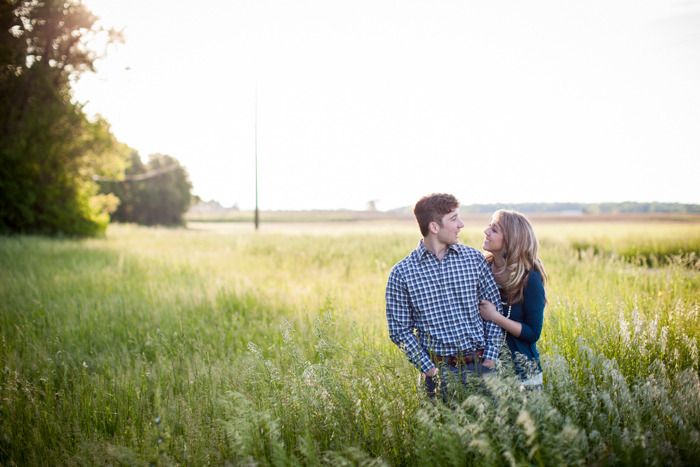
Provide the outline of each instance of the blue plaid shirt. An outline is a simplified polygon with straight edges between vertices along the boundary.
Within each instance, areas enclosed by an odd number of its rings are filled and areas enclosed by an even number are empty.
[[[429,353],[445,356],[469,353],[484,348],[484,358],[494,360],[498,358],[503,332],[501,328],[492,322],[483,322],[478,309],[480,300],[489,300],[502,312],[500,295],[489,266],[479,251],[461,244],[450,245],[443,259],[439,260],[431,251],[427,250],[421,240],[417,248],[410,254],[394,266],[389,276],[386,292],[386,312],[390,337],[407,355],[409,360],[423,373],[434,367]]]

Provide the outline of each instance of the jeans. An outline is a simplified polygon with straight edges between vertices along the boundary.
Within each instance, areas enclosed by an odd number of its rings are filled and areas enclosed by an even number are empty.
[[[461,395],[484,391],[481,377],[495,372],[497,370],[489,368],[478,362],[474,363],[462,364],[457,366],[453,366],[443,363],[438,364],[438,374],[433,377],[425,377],[425,389],[429,398],[434,399],[439,391],[442,400],[446,402],[454,400]]]

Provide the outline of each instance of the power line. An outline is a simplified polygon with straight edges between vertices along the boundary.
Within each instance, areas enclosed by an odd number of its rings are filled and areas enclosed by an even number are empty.
[[[103,177],[96,175],[92,176],[93,181],[102,182],[114,182],[118,183],[136,181],[140,181],[152,178],[177,169],[180,166],[176,164],[171,164],[171,165],[139,174],[125,176],[123,179],[114,179]]]

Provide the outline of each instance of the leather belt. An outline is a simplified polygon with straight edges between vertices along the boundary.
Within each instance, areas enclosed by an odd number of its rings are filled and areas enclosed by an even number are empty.
[[[484,349],[480,349],[473,352],[450,356],[432,355],[431,358],[434,364],[446,363],[450,366],[456,367],[461,365],[470,364],[481,361],[483,359]]]

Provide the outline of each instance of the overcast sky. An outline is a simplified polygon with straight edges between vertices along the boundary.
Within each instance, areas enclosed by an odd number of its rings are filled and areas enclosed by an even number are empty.
[[[75,100],[86,103],[86,112],[106,116],[118,138],[139,151],[143,159],[156,152],[174,155],[188,170],[197,195],[229,205],[254,207],[254,159],[256,88],[260,209],[363,208],[373,199],[381,210],[410,205],[424,194],[437,191],[453,192],[464,203],[648,201],[700,202],[700,2],[664,0],[545,1],[361,0],[213,0],[201,4],[172,0],[84,0],[104,25],[123,29],[126,42],[109,48],[107,57],[97,63],[98,73],[84,76],[75,87]]]

